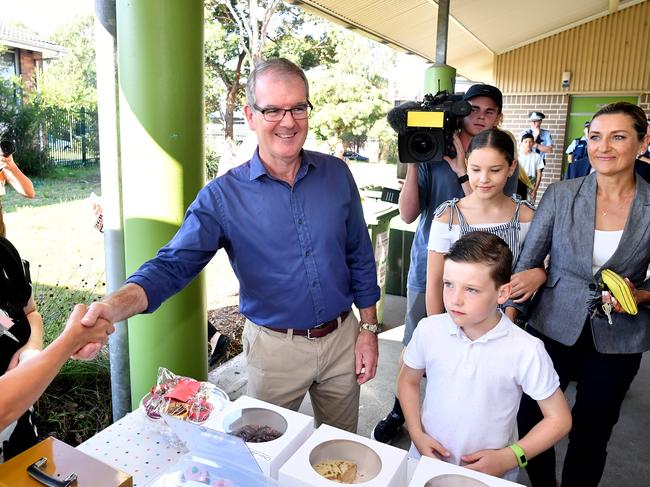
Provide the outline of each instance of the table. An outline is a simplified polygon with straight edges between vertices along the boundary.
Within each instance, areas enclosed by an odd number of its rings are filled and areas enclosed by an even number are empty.
[[[177,447],[172,445],[164,433],[166,425],[154,422],[148,418],[137,409],[76,447],[81,451],[109,465],[132,475],[134,487],[144,487],[150,484],[168,468],[177,462],[181,456],[187,452],[183,447]]]

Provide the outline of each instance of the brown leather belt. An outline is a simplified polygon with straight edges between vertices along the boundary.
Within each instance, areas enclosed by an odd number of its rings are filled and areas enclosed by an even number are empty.
[[[351,310],[345,310],[340,316],[333,320],[320,324],[315,327],[308,329],[293,329],[293,335],[300,336],[306,336],[308,339],[321,338],[336,330],[340,325],[348,316]],[[288,334],[289,329],[266,327],[268,329],[277,332]]]

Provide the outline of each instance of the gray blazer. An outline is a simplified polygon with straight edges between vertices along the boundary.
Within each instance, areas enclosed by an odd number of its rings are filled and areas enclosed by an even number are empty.
[[[593,276],[592,265],[595,224],[596,174],[551,184],[544,194],[537,210],[516,265],[515,272],[542,266],[546,255],[550,253],[550,266],[547,280],[534,297],[528,312],[529,324],[546,336],[566,345],[573,345],[577,340],[589,315],[589,302],[601,295],[598,285],[602,268]],[[650,279],[646,280],[646,274],[650,260],[650,185],[637,175],[635,195],[619,245],[602,269],[608,268],[629,279],[639,289],[650,290]],[[638,313],[635,317],[624,313],[612,313],[613,325],[609,325],[605,317],[596,316],[592,318],[593,339],[597,350],[603,353],[637,353],[650,349],[650,306],[640,304]]]

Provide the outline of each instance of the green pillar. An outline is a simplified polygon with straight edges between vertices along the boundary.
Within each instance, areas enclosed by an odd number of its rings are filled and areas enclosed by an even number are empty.
[[[455,80],[456,76],[456,69],[445,64],[434,64],[426,69],[424,75],[424,85],[425,93],[431,93],[435,95],[438,91],[446,90],[451,93],[454,93]]]
[[[203,68],[203,1],[197,0],[116,0],[119,73],[120,119],[126,274],[130,274],[149,258],[174,235],[182,222],[185,211],[204,183]],[[207,379],[207,347],[205,286],[202,274],[184,290],[169,300],[153,314],[136,316],[129,320],[131,399],[134,408],[155,382],[158,366],[164,366],[176,373],[202,380]]]

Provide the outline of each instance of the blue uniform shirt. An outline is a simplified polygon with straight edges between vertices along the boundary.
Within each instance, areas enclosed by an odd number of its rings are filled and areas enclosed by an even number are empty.
[[[380,294],[377,282],[374,256],[357,188],[351,173],[343,161],[320,153],[303,150],[301,163],[293,186],[270,176],[256,153],[250,161],[237,167],[206,185],[188,209],[182,226],[169,243],[160,250],[155,258],[145,263],[127,280],[143,287],[148,299],[148,312],[154,311],[166,299],[187,285],[205,266],[219,248],[225,248],[240,285],[240,308],[243,315],[256,324],[272,327],[306,329],[335,318],[354,303],[360,308],[372,306],[378,301]]]

